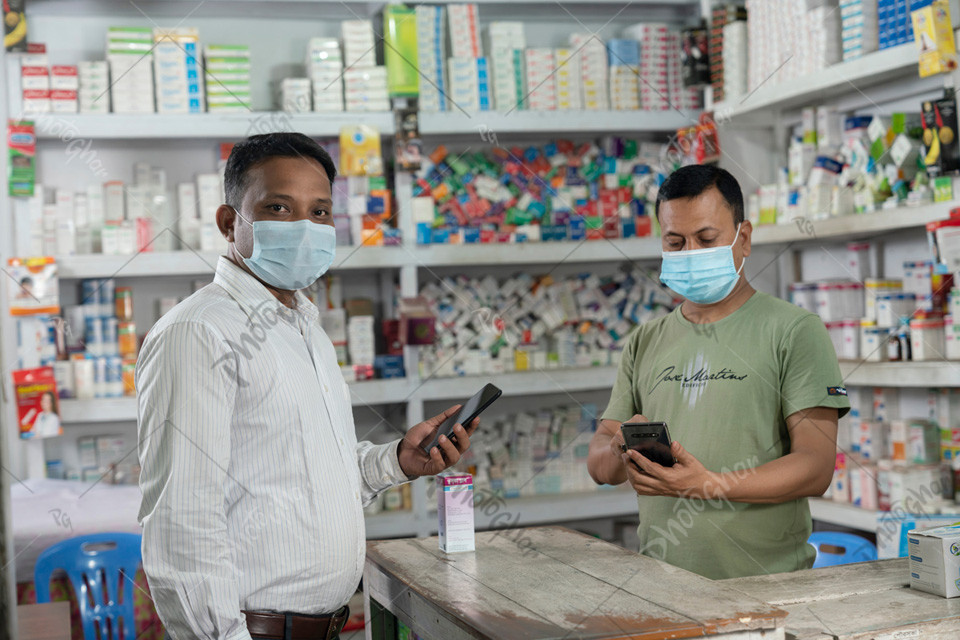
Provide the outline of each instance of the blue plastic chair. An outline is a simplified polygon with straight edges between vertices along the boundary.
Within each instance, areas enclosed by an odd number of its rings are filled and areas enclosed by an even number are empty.
[[[812,533],[807,542],[816,549],[816,557],[813,568],[817,568],[877,560],[878,556],[876,546],[868,540],[854,534],[839,532],[826,531]]]
[[[61,569],[65,571],[76,593],[85,640],[98,640],[97,628],[102,640],[135,640],[134,578],[141,561],[141,535],[129,533],[101,533],[67,539],[45,549],[36,562],[34,575],[37,603],[50,602],[50,580],[56,570]]]

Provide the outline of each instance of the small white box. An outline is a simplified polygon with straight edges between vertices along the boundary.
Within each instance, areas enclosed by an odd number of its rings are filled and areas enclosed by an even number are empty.
[[[105,220],[112,222],[121,221],[126,218],[124,184],[120,181],[111,181],[104,184],[104,212]]]
[[[948,598],[960,596],[960,523],[923,530],[913,530],[908,533],[908,550],[911,588]]]
[[[473,495],[473,477],[469,475],[441,475],[436,476],[438,504],[438,520],[439,548],[446,553],[475,551]]]

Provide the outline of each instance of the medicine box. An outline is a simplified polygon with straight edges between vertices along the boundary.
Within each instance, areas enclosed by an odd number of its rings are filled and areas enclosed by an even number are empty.
[[[473,477],[469,475],[441,475],[436,476],[439,521],[438,530],[440,550],[449,553],[475,551],[473,495]]]
[[[913,530],[908,533],[908,548],[911,588],[948,598],[960,596],[960,522],[949,525],[923,530]]]

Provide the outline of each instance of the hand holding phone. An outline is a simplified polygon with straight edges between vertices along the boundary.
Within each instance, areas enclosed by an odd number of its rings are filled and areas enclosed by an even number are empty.
[[[671,447],[672,443],[666,422],[653,422],[631,423],[621,424],[621,431],[625,444],[621,446],[624,453],[629,449],[635,450],[652,461],[666,467],[672,467],[675,463]]]
[[[439,427],[436,434],[430,443],[423,445],[423,450],[429,454],[432,448],[438,445],[439,439],[442,435],[455,440],[455,436],[453,432],[454,426],[459,423],[466,428],[488,407],[501,396],[502,390],[491,384],[487,384],[463,405],[459,413],[446,419]]]

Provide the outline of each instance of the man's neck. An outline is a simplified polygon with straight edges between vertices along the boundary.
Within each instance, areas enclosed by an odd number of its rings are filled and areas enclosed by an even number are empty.
[[[741,277],[731,294],[721,301],[717,303],[706,305],[699,304],[686,300],[682,303],[681,312],[686,319],[695,324],[703,324],[716,322],[732,314],[744,304],[755,293],[755,289],[749,284],[745,278]]]
[[[293,309],[297,309],[296,292],[287,290],[278,289],[268,284],[254,274],[252,272],[236,252],[234,245],[230,245],[228,252],[226,257],[241,269],[252,276],[286,307]]]

